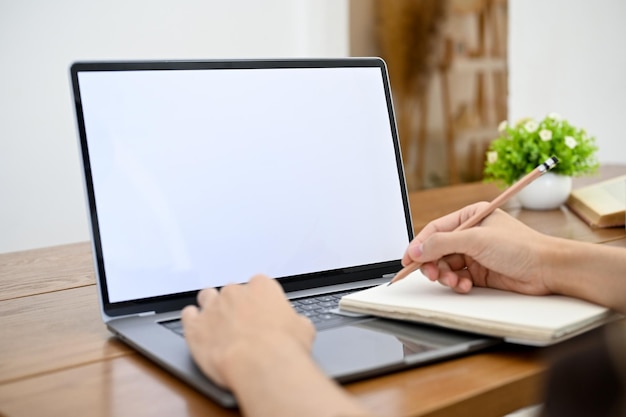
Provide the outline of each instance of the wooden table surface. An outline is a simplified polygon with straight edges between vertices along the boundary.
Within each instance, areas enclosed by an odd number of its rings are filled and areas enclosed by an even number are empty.
[[[237,411],[223,409],[156,366],[113,337],[101,321],[89,242],[72,244],[0,255],[0,415],[8,417],[33,416],[238,416]],[[345,387],[368,407],[381,416],[501,416],[518,408],[541,401],[542,386],[545,369],[556,348],[534,348],[504,345],[485,352],[350,384]],[[505,208],[528,225],[551,235],[592,242],[626,247],[625,228],[591,229],[565,208],[544,212],[524,211],[512,203]],[[493,184],[471,183],[411,193],[410,198],[416,232],[430,220],[475,201],[493,199],[500,191]],[[615,173],[626,173],[626,167],[620,167]]]

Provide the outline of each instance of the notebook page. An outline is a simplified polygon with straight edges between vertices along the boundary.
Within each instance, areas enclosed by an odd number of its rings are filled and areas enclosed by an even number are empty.
[[[527,331],[529,335],[536,334],[538,338],[552,338],[585,326],[611,314],[609,309],[581,300],[558,295],[542,296],[533,296],[487,288],[473,288],[469,294],[459,294],[444,286],[430,281],[417,270],[408,277],[390,286],[385,284],[346,296],[341,300],[340,307],[346,310],[443,325],[454,328],[505,337],[514,335],[521,331]]]

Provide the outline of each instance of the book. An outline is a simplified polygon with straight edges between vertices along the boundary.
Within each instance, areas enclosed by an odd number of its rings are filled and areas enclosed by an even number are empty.
[[[501,338],[510,343],[538,346],[550,345],[572,337],[608,322],[617,316],[612,310],[583,300],[559,295],[534,296],[496,289],[475,287],[467,294],[459,294],[447,287],[427,279],[420,271],[416,271],[403,280],[391,285],[384,284],[356,292],[342,297],[339,306],[342,311],[366,314],[386,318],[417,322]]]
[[[593,227],[600,228],[622,226],[626,225],[626,174],[573,190],[570,195],[566,203],[568,207],[588,224]]]

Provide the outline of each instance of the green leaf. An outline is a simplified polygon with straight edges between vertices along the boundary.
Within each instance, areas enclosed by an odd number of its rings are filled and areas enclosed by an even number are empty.
[[[594,137],[589,136],[585,130],[574,126],[564,119],[559,120],[546,116],[543,120],[537,121],[530,118],[523,119],[514,124],[509,123],[502,135],[491,142],[488,151],[497,153],[497,159],[493,162],[486,162],[484,169],[484,180],[499,183],[504,186],[511,185],[521,177],[552,156],[559,158],[559,163],[553,168],[553,172],[570,176],[577,176],[592,173],[598,168],[599,164],[596,157],[597,148]],[[552,134],[552,139],[545,141],[541,139],[540,134],[541,129],[549,130]],[[537,130],[529,133],[526,129],[527,122],[535,122],[538,126]],[[576,142],[576,146],[569,148],[566,139],[570,135]]]

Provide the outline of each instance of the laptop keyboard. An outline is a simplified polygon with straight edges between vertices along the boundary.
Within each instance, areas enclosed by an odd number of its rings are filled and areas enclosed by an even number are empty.
[[[349,294],[354,291],[346,291],[335,293],[290,300],[292,306],[298,314],[308,317],[315,326],[318,329],[338,326],[350,322],[361,319],[361,317],[353,317],[336,314],[331,311],[338,308],[339,302],[342,296]],[[160,324],[180,335],[184,336],[182,321],[178,319],[161,322]]]
[[[298,314],[308,317],[316,327],[322,325],[326,326],[332,324],[338,324],[346,321],[349,317],[344,316],[333,313],[330,311],[338,308],[339,302],[342,296],[347,295],[353,291],[335,293],[291,300],[291,304]]]

